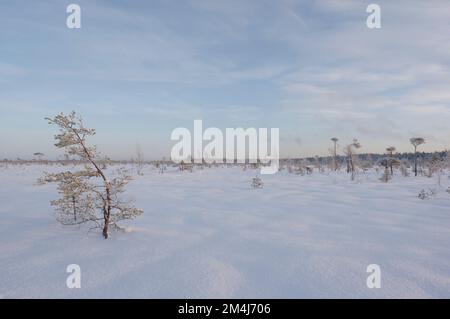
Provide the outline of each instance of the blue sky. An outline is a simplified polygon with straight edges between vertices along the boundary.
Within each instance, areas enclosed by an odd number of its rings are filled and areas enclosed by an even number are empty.
[[[138,142],[149,159],[168,157],[173,143],[169,135],[175,127],[193,127],[193,119],[202,119],[205,127],[280,127],[281,156],[327,155],[332,136],[339,136],[341,146],[357,137],[363,145],[362,152],[383,152],[386,146],[393,145],[400,151],[410,151],[409,136],[424,136],[428,141],[423,150],[444,149],[450,147],[450,7],[447,0],[405,1],[324,0],[320,1],[267,0],[105,1],[35,1],[1,0],[0,8],[0,158],[28,157],[39,150],[51,158],[60,153],[54,149],[52,137],[57,132],[42,119],[60,112],[78,111],[84,118],[86,125],[96,128],[98,133],[94,140],[103,152],[114,158],[131,158]],[[366,7],[370,2],[381,5],[382,29],[373,30],[366,28]],[[66,28],[66,5],[78,3],[82,10],[82,29]]]

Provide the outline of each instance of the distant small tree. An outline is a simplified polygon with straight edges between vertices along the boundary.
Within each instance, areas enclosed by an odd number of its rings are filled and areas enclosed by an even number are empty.
[[[324,167],[323,169],[321,158],[319,156],[315,156],[314,159],[314,165],[317,169],[318,172],[323,173],[324,171]]]
[[[347,173],[351,173],[351,179],[353,180],[355,176],[356,170],[356,165],[355,160],[356,162],[355,155],[355,150],[361,148],[361,145],[357,139],[353,139],[353,142],[349,144],[346,146],[344,151],[346,156],[347,156]]]
[[[447,165],[447,154],[446,152],[444,156],[442,156],[435,154],[430,161],[428,171],[429,169],[428,175],[430,178],[434,174],[438,175],[437,176],[437,182],[438,186],[442,186],[441,179],[443,173]]]
[[[402,175],[402,176],[406,177],[410,176],[409,174],[408,167],[409,169],[409,164],[407,160],[403,160],[402,162],[401,160],[400,167],[400,171]]]
[[[3,160],[4,168],[8,168],[8,166],[9,160],[5,158]]]
[[[61,198],[50,203],[57,208],[57,220],[65,225],[75,225],[87,223],[94,224],[93,228],[101,228],[104,239],[108,238],[110,226],[116,229],[121,229],[117,223],[122,220],[133,219],[143,213],[143,211],[120,199],[120,195],[125,191],[125,186],[132,180],[123,169],[117,170],[115,178],[109,179],[106,173],[106,169],[109,162],[108,158],[101,158],[95,146],[88,146],[86,138],[95,134],[95,130],[84,127],[82,119],[73,112],[68,115],[62,113],[52,118],[46,118],[49,123],[59,127],[60,134],[55,135],[56,147],[64,149],[68,157],[72,157],[83,163],[83,169],[75,172],[68,171],[59,173],[48,173],[38,180],[42,184],[56,182]]]
[[[371,153],[368,153],[366,158],[365,165],[367,169],[372,168],[373,166],[373,157]]]
[[[381,177],[380,176],[380,180],[386,183],[390,180],[391,180],[392,176],[390,173],[388,168],[386,166],[384,170],[384,171]]]
[[[425,143],[425,139],[420,137],[414,137],[409,139],[414,148],[414,168],[415,176],[417,176],[417,147],[420,145]]]
[[[384,182],[387,182],[392,179],[393,175],[393,166],[398,167],[402,164],[401,163],[398,159],[394,157],[395,147],[391,146],[387,148],[386,147],[387,152],[387,156],[386,157],[382,159],[380,164],[384,167],[384,171],[382,176],[381,176],[380,180]],[[406,172],[402,170],[402,175],[403,173],[405,177]]]
[[[139,175],[143,175],[143,172],[142,172],[144,165],[144,155],[141,148],[139,144],[136,144],[136,160],[137,174]]]
[[[333,157],[333,165],[332,169],[336,171],[338,169],[337,154],[337,146],[338,138],[334,137],[330,139],[333,143],[332,155]]]
[[[44,156],[44,154],[40,152],[37,152],[33,154],[33,156],[37,157],[38,161],[41,161]]]
[[[385,149],[387,150],[389,156],[388,159],[388,164],[390,168],[391,176],[393,175],[393,167],[395,159],[393,155],[396,150],[397,149],[393,146],[391,146]]]

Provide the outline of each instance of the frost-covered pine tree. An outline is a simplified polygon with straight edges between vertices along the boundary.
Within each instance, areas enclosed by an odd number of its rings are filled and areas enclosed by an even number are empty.
[[[112,180],[107,176],[106,169],[110,161],[106,158],[101,158],[95,146],[88,146],[86,139],[95,134],[95,129],[85,128],[81,118],[73,112],[68,115],[62,113],[52,118],[46,118],[50,124],[58,126],[60,131],[55,137],[56,142],[55,146],[64,150],[66,155],[83,163],[82,169],[74,172],[68,171],[57,173],[48,173],[38,180],[42,184],[54,182],[58,184],[58,191],[61,196],[58,200],[54,200],[50,203],[56,207],[58,221],[65,225],[91,224],[92,228],[101,228],[104,239],[108,238],[110,227],[114,229],[121,229],[117,223],[122,220],[133,219],[143,213],[142,209],[135,208],[131,203],[122,200],[121,195],[125,190],[126,185],[131,181],[131,177],[122,169],[117,170]]]

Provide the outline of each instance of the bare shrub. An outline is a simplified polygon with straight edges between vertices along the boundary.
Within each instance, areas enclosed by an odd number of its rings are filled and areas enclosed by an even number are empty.
[[[259,176],[257,176],[252,179],[252,184],[250,185],[254,188],[263,188],[264,184],[262,180]]]

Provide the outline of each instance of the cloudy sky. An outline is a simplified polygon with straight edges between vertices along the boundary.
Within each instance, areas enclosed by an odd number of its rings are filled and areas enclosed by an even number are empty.
[[[283,156],[327,155],[332,136],[338,136],[342,145],[357,137],[363,145],[362,152],[383,152],[386,146],[393,145],[400,151],[410,150],[409,136],[424,136],[427,140],[426,150],[450,148],[450,6],[448,0],[376,0],[316,0],[181,0],[121,1],[117,0],[83,1],[42,0],[38,1],[1,0],[0,8],[0,158],[28,157],[37,150],[52,157],[57,155],[52,138],[56,131],[42,119],[60,112],[78,111],[84,117],[86,125],[97,128],[95,141],[103,152],[114,158],[130,158],[138,142],[149,159],[167,157],[174,142],[170,141],[170,132],[177,127],[192,128],[194,119],[202,119],[205,127],[280,127],[280,151]],[[82,29],[66,28],[66,6],[71,3],[80,4],[82,11]],[[366,8],[372,2],[381,6],[382,29],[368,29]]]

